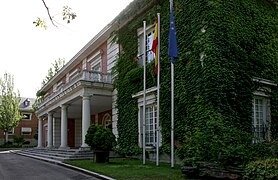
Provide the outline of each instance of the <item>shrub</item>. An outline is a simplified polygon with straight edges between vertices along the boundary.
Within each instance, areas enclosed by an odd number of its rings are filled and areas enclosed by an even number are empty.
[[[91,125],[88,130],[85,138],[85,142],[94,150],[110,151],[114,147],[116,143],[115,136],[110,129],[106,129],[102,126],[99,126]]]
[[[19,146],[21,146],[24,142],[25,141],[23,136],[18,136],[14,135],[13,138],[14,143],[15,143]]]
[[[278,159],[276,158],[270,158],[272,159],[259,160],[250,162],[246,167],[244,173],[244,178],[247,179],[255,179],[262,180],[267,179],[271,180],[278,179]]]
[[[256,159],[263,159],[275,157],[278,157],[278,142],[274,141],[270,142],[266,142],[254,144],[252,144],[252,149],[251,149],[253,153],[252,156]]]

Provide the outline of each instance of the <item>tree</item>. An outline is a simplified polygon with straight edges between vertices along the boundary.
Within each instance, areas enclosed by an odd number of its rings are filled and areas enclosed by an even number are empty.
[[[57,74],[59,70],[63,67],[65,63],[65,59],[63,58],[59,58],[59,59],[54,61],[54,63],[52,63],[52,68],[51,66],[48,70],[48,73],[44,80],[43,79],[42,86],[43,86],[56,74]]]
[[[8,140],[8,131],[17,126],[22,118],[22,117],[19,111],[20,97],[19,92],[15,93],[14,90],[14,83],[13,78],[14,77],[9,74],[5,73],[3,80],[1,77],[0,82],[0,129],[2,129],[3,130],[5,134],[5,138],[4,142],[6,143]]]

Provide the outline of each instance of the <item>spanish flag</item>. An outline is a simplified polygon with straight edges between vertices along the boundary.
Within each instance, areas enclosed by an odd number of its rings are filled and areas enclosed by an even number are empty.
[[[159,42],[158,35],[158,18],[156,18],[156,21],[154,34],[152,46],[152,51],[154,52],[155,56],[155,67],[154,71],[157,76],[158,72],[158,40]]]

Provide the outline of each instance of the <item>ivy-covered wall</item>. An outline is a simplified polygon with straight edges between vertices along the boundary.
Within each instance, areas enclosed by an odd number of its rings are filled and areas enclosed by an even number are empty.
[[[175,65],[175,135],[177,154],[187,162],[202,160],[214,162],[229,163],[243,163],[251,155],[246,153],[250,147],[252,135],[251,123],[253,91],[261,84],[255,84],[252,78],[257,77],[268,79],[278,83],[278,10],[274,1],[258,0],[205,0],[201,1],[179,0],[174,0],[175,20],[177,31],[177,37],[179,53],[179,57]],[[136,58],[138,47],[137,29],[141,27],[144,20],[153,25],[157,11],[161,14],[161,81],[160,118],[163,140],[163,150],[168,153],[170,141],[170,61],[168,55],[169,11],[169,0],[146,0],[142,1],[136,0],[131,4],[132,10],[118,18],[124,20],[136,14],[134,19],[117,32],[118,42],[122,47],[115,70],[118,74],[116,82],[118,93],[117,103],[118,115],[119,148],[122,153],[127,154],[139,153],[138,142],[138,108],[136,99],[132,99],[132,95],[143,89],[143,69],[137,65]],[[271,93],[272,137],[278,139],[278,87],[273,87]],[[153,73],[154,63],[149,63],[147,69],[147,86],[151,87],[156,85],[156,78]],[[143,7],[147,7],[152,2],[152,7],[142,14],[137,14]]]

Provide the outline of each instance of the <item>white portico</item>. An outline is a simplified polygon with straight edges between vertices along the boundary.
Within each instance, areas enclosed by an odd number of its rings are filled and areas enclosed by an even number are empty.
[[[47,142],[47,148],[54,148],[65,149],[72,147],[87,148],[88,146],[85,142],[85,136],[90,125],[98,114],[112,109],[112,98],[113,84],[106,82],[96,82],[88,80],[85,80],[81,77],[69,86],[66,86],[59,91],[56,96],[52,96],[45,100],[39,106],[38,114],[39,118],[38,137],[38,147],[43,147],[43,119],[47,120],[47,135],[45,139]]]

